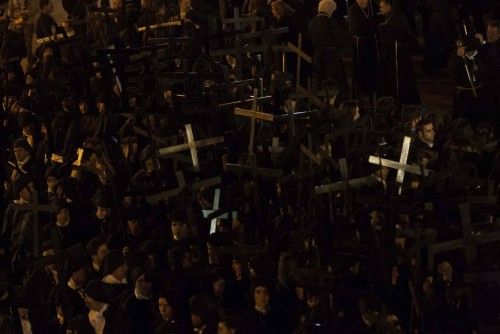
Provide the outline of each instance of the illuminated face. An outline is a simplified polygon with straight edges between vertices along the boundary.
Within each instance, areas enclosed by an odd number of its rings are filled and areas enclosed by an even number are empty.
[[[109,252],[108,249],[107,244],[103,243],[105,244],[102,244],[98,247],[96,257],[98,263],[102,263],[104,260],[104,259]]]
[[[107,208],[101,207],[98,206],[96,212],[96,217],[101,220],[102,220],[106,218],[110,215],[111,211],[111,208]]]
[[[392,11],[392,7],[389,3],[385,1],[381,1],[379,5],[379,7],[381,14],[387,17],[391,15]]]
[[[268,289],[265,287],[259,286],[254,289],[254,299],[256,308],[264,310],[265,309],[267,309],[270,299],[270,295]]]
[[[171,320],[173,317],[173,309],[166,298],[160,297],[158,301],[159,310],[160,314],[164,320]]]
[[[356,2],[360,8],[365,9],[368,7],[368,0],[356,0]]]
[[[424,141],[429,143],[433,143],[435,138],[435,133],[434,128],[432,123],[425,125],[421,131],[419,133],[420,138]]]
[[[495,25],[489,24],[487,28],[487,41],[490,43],[495,43],[500,37],[500,28],[493,26]]]

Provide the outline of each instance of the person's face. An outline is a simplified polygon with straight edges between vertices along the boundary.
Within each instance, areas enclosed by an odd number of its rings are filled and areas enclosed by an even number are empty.
[[[106,106],[104,102],[98,102],[97,104],[97,108],[99,113],[104,113],[106,109]]]
[[[387,17],[388,15],[389,17],[392,12],[392,6],[388,3],[384,1],[381,1],[379,5],[379,7],[381,14]]]
[[[108,208],[100,207],[98,205],[96,212],[96,217],[101,220],[105,219],[106,218],[110,215],[111,209],[112,208]]]
[[[171,225],[171,229],[173,238],[176,240],[182,240],[184,237],[183,233],[184,227],[183,229],[184,224],[181,222],[172,222]]]
[[[311,295],[307,297],[307,306],[310,308],[312,308],[318,305],[319,303],[319,297],[315,295]]]
[[[43,60],[46,61],[50,60],[53,56],[53,54],[54,54],[52,49],[50,48],[46,48],[43,52]]]
[[[161,297],[161,298],[158,299],[158,305],[160,314],[164,320],[169,320],[173,318],[173,309],[171,305],[169,303],[166,298]]]
[[[96,257],[99,263],[102,263],[104,259],[109,252],[108,249],[107,244],[102,244],[98,247]]]
[[[432,143],[434,142],[435,136],[434,128],[432,123],[425,125],[424,126],[422,130],[421,130],[419,134],[422,139],[427,142]]]
[[[24,187],[20,192],[20,194],[19,194],[21,199],[27,202],[31,202],[32,196],[32,195],[28,187]]]
[[[217,334],[234,334],[235,332],[235,330],[234,329],[230,329],[225,323],[221,321],[221,322],[218,323],[218,330]]]
[[[225,290],[225,280],[223,279],[218,279],[218,280],[213,282],[212,284],[213,290],[215,296],[220,296],[224,294]]]
[[[16,147],[15,149],[14,147],[14,153],[15,157],[18,162],[24,161],[29,156],[29,152],[24,149],[25,148],[20,147]]]
[[[122,264],[117,268],[113,271],[112,276],[113,276],[118,280],[120,281],[126,278],[128,270],[128,267],[125,261],[123,264]]]
[[[232,269],[235,274],[236,278],[241,278],[242,274],[242,267],[240,262],[236,260],[233,259],[232,262]]]
[[[86,114],[88,110],[88,106],[86,102],[82,101],[79,104],[79,110],[81,113],[82,114]]]
[[[267,309],[267,307],[269,303],[270,297],[268,289],[265,287],[256,287],[254,291],[254,296],[255,306],[260,309]]]
[[[72,275],[73,280],[74,280],[77,285],[77,286],[81,286],[85,284],[87,282],[88,274],[87,270],[84,268],[80,268],[79,270],[75,271]]]
[[[365,9],[367,8],[368,4],[368,0],[356,0],[356,2],[360,8]]]
[[[55,191],[55,190],[57,183],[57,178],[53,176],[48,176],[46,180],[47,184],[47,187],[49,191]]]
[[[139,226],[139,222],[138,221],[134,219],[135,220],[128,220],[127,222],[127,226],[129,231],[131,235],[136,236],[139,234],[140,230]]]
[[[152,283],[147,281],[146,282],[145,276],[143,273],[136,281],[135,286],[139,291],[142,295],[146,296],[150,296],[152,288]]]
[[[61,209],[60,209],[56,216],[57,221],[60,222],[66,222],[69,218],[69,210],[67,208],[63,208]]]
[[[47,249],[43,251],[42,256],[43,257],[53,256],[55,253],[54,249]],[[45,266],[45,269],[48,271],[56,270],[56,267],[54,263],[52,263]]]
[[[490,43],[495,43],[500,37],[500,30],[499,28],[492,25],[493,24],[488,24],[487,31],[487,41]]]

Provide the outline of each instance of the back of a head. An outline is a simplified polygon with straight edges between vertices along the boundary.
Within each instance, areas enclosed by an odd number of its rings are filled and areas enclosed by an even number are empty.
[[[332,0],[321,0],[318,5],[318,13],[326,14],[327,16],[331,17],[332,15],[335,11],[337,7],[336,3]]]

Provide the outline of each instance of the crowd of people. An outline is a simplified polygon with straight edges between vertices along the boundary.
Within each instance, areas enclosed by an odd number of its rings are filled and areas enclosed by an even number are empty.
[[[480,244],[472,242],[432,258],[427,255],[432,244],[494,233],[499,225],[498,185],[500,166],[497,134],[500,129],[500,9],[496,1],[395,0],[313,1],[291,0],[166,0],[62,1],[69,21],[55,21],[53,0],[8,0],[0,22],[1,97],[0,128],[4,210],[0,234],[0,333],[100,333],[219,333],[481,333],[500,324],[500,279],[466,280],[467,274],[500,271],[499,239]],[[231,53],[243,39],[229,33],[235,7],[243,17],[261,17],[241,24],[245,33],[287,27],[288,31],[263,41],[276,46],[298,45],[312,57],[300,65],[296,53],[250,52],[242,55]],[[179,38],[174,50],[146,56],[136,90],[128,90],[134,75],[101,50],[146,50],[152,38]],[[442,112],[422,104],[416,79],[421,73],[437,81],[448,74],[457,84],[452,109]],[[273,123],[233,116],[234,106],[249,107],[257,99],[262,112],[275,115]],[[295,88],[305,84],[306,78],[314,78],[313,97],[296,94]],[[472,230],[468,231],[460,208],[463,203],[470,204]],[[317,192],[314,187],[337,182],[341,185],[327,195]],[[159,78],[181,73],[195,77],[188,83]],[[223,142],[202,147],[197,141],[223,135]],[[281,172],[281,179],[258,174],[258,167]],[[160,149],[185,143],[184,148],[165,156]],[[207,49],[229,49],[223,57],[211,56]],[[471,196],[484,196],[489,200],[476,207]],[[214,177],[219,181],[207,186],[197,186]],[[235,172],[228,164],[247,165]],[[394,160],[395,168],[383,163],[381,159]],[[253,89],[260,89],[258,101]]]

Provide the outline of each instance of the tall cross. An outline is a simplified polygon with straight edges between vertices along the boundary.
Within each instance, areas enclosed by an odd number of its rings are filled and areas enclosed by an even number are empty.
[[[254,88],[253,93],[253,100],[252,109],[236,108],[234,110],[234,114],[240,116],[249,117],[251,120],[250,133],[248,151],[251,158],[253,158],[254,150],[255,127],[256,119],[273,122],[274,116],[271,114],[264,113],[258,111],[257,106],[258,90]]]
[[[224,137],[222,136],[204,139],[195,141],[191,126],[191,124],[186,124],[185,126],[187,138],[188,142],[187,143],[164,148],[158,150],[158,157],[164,157],[168,155],[189,149],[191,154],[191,158],[193,163],[194,170],[198,172],[200,171],[199,161],[198,159],[197,148],[212,145],[219,143],[224,142]]]
[[[211,211],[206,209],[202,211],[204,218],[209,218],[207,217],[214,215],[212,214],[217,214],[217,216],[212,218],[211,221],[210,234],[212,234],[216,232],[216,230],[218,218],[223,219],[228,219],[228,216],[229,217],[227,212],[223,213],[219,213],[220,191],[221,190],[219,188],[215,189],[213,204]],[[231,217],[233,220],[237,218],[237,211],[231,211]]]
[[[290,42],[288,42],[288,48],[289,50],[297,55],[296,74],[296,92],[299,92],[301,87],[300,85],[301,73],[301,65],[302,59],[311,64],[312,64],[312,57],[306,54],[302,49],[302,35],[303,34],[299,33],[298,38],[298,42],[297,46],[296,46]]]
[[[26,211],[31,212],[33,221],[33,252],[34,258],[38,258],[40,249],[39,244],[40,243],[39,236],[39,212],[55,213],[59,211],[59,207],[55,205],[51,205],[39,204],[38,199],[38,191],[34,188],[33,184],[30,184],[32,199],[31,203],[19,204],[14,204],[14,208],[19,211]]]

